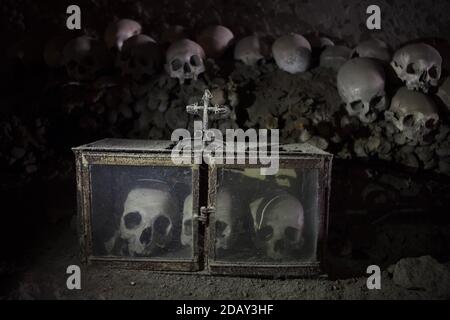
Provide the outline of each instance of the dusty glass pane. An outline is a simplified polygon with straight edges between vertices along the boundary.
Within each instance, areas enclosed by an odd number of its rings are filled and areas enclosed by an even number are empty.
[[[91,182],[92,186],[91,209],[93,249],[94,256],[116,256],[141,257],[163,259],[187,259],[193,257],[192,242],[192,225],[190,231],[183,227],[183,222],[192,221],[192,172],[190,168],[170,167],[98,165],[91,165]],[[182,238],[182,231],[189,235]]]
[[[309,261],[316,261],[316,247],[319,227],[318,204],[318,169],[280,169],[275,176],[266,176],[260,175],[260,169],[218,169],[218,184],[216,204],[215,235],[215,252],[217,261],[272,263],[291,263]]]

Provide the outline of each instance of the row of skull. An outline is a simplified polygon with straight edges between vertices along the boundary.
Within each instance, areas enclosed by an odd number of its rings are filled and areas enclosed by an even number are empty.
[[[180,242],[183,246],[192,247],[194,222],[196,218],[193,214],[193,199],[192,194],[186,197],[184,202],[182,222],[180,218],[174,195],[167,191],[150,188],[137,188],[130,191],[124,204],[124,209],[120,222],[120,227],[116,236],[126,243],[128,254],[132,256],[152,256],[161,250],[165,250],[176,241],[176,231],[181,223],[181,229]],[[296,250],[300,249],[303,243],[304,214],[302,205],[298,199],[287,193],[281,193],[268,198],[259,198],[249,205],[253,220],[255,247],[269,258],[280,259]],[[236,249],[239,239],[239,235],[250,230],[245,230],[243,225],[245,209],[237,207],[238,200],[230,189],[220,189],[217,195],[217,201],[215,227],[215,246],[217,250],[221,249],[226,250]]]

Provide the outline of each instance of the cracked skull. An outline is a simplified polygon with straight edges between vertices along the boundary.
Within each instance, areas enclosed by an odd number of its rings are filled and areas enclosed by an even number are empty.
[[[130,191],[126,199],[120,225],[120,237],[127,242],[128,252],[130,256],[150,256],[161,250],[166,249],[172,241],[177,217],[177,211],[176,202],[168,191],[148,188],[137,188]]]
[[[442,59],[438,51],[431,46],[423,43],[418,43],[405,46],[397,51],[394,55],[391,65],[400,79],[405,82],[408,89],[413,90],[422,90],[423,92],[427,92],[431,86],[437,86],[439,80],[441,75],[442,67]]]
[[[409,139],[415,141],[419,140],[436,127],[439,117],[435,104],[429,97],[422,93],[408,90],[406,87],[402,87],[393,98],[389,110],[385,111],[385,115],[386,119],[392,122],[397,129],[401,132]]]
[[[296,253],[303,245],[304,212],[303,207],[298,199],[287,193],[281,193],[274,196],[258,199],[250,204],[251,212],[253,217],[255,232],[255,244],[258,249],[262,251],[269,257],[273,259],[280,259],[291,256]]]
[[[272,44],[272,53],[276,63],[279,68],[289,73],[293,74],[303,72],[309,68],[311,60],[311,53],[312,51],[311,46],[307,39],[300,35],[292,33],[293,34],[286,35],[279,38]]]
[[[179,79],[180,84],[183,84],[185,80],[190,79],[197,80],[198,76],[205,71],[204,60],[205,54],[201,46],[188,39],[183,39],[175,42],[169,47],[166,53],[166,63],[165,68],[170,77]]]
[[[368,58],[357,58],[349,60],[340,69],[337,76],[337,85],[339,94],[345,103],[347,111],[349,115],[358,117],[362,122],[367,123],[373,122],[377,116],[377,112],[382,111],[386,108],[385,83],[385,75],[382,67],[374,61]]]
[[[124,75],[130,75],[135,81],[144,82],[149,80],[161,69],[162,61],[162,55],[159,46],[151,37],[141,34],[139,34],[128,39],[124,42],[118,64]]]

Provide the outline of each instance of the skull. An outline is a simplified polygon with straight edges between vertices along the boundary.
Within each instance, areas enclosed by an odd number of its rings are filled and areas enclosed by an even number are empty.
[[[109,61],[106,53],[106,49],[102,47],[100,42],[93,39],[87,36],[80,36],[68,42],[63,49],[63,63],[70,78],[79,81],[90,80],[94,79],[102,68],[106,67]]]
[[[259,38],[256,36],[249,36],[240,40],[236,45],[234,51],[234,59],[240,61],[246,65],[251,66],[255,65],[258,61],[264,58],[261,52],[261,47]]]
[[[292,33],[293,34],[286,35],[279,38],[272,44],[272,53],[276,63],[279,68],[289,73],[293,74],[303,72],[309,68],[311,60],[311,53],[312,51],[311,46],[307,39],[300,35]]]
[[[267,256],[273,259],[281,259],[290,256],[301,248],[303,244],[304,213],[302,205],[299,200],[286,192],[282,192],[277,195],[258,199],[250,204],[251,212],[253,217],[255,232],[255,244],[258,249],[264,251]]]
[[[136,188],[130,191],[125,202],[123,214],[121,218],[120,229],[120,238],[127,241],[128,251],[131,256],[150,256],[167,247],[173,239],[173,233],[176,228],[177,214],[177,209],[176,202],[168,191],[149,188]]]
[[[181,244],[185,246],[192,246],[193,236],[193,218],[192,214],[193,202],[193,198],[192,194],[191,194],[186,197],[186,198],[184,202],[183,212],[182,227],[181,240]]]
[[[422,93],[408,90],[406,87],[402,87],[393,98],[389,110],[385,111],[385,118],[393,123],[395,127],[409,139],[415,141],[420,140],[436,126],[439,118],[435,104],[429,97]]]
[[[384,62],[388,62],[391,60],[391,56],[389,52],[388,46],[383,41],[376,39],[372,39],[363,42],[356,46],[352,53],[352,57],[359,57],[372,58],[377,59]]]
[[[400,79],[405,82],[408,89],[413,90],[421,90],[427,93],[431,86],[437,86],[439,80],[441,75],[442,67],[442,59],[438,51],[429,45],[423,43],[409,44],[395,52],[391,65]]]
[[[118,64],[120,67],[124,75],[130,75],[136,82],[146,82],[160,70],[162,63],[162,55],[159,46],[151,37],[141,34],[128,38],[124,43],[120,55]]]
[[[340,96],[346,104],[346,110],[350,116],[356,116],[364,123],[369,123],[374,121],[377,116],[376,111],[383,111],[386,107],[385,84],[385,75],[382,67],[374,61],[368,58],[356,58],[348,61],[340,68],[337,77],[337,85]]]
[[[137,22],[133,20],[127,19],[122,19],[120,20],[109,24],[105,32],[104,38],[108,48],[118,50],[116,51],[121,51],[123,43],[129,38],[136,35],[140,34],[142,29],[141,25]]]
[[[216,207],[216,219],[215,223],[216,245],[215,243],[216,249],[220,249],[227,250],[235,246],[243,230],[243,214],[245,214],[244,208],[240,204],[237,197],[227,188],[222,188],[217,192]]]
[[[165,68],[170,77],[179,79],[180,84],[183,84],[186,79],[192,79],[197,80],[199,74],[203,73],[205,70],[204,61],[205,55],[203,49],[196,43],[187,39],[183,39],[173,43],[168,49],[166,53],[166,63]]]
[[[328,46],[322,53],[320,56],[320,66],[333,69],[333,70],[338,71],[343,64],[350,59],[351,51],[350,49],[344,46]]]
[[[197,36],[197,41],[204,50],[207,57],[215,58],[219,58],[222,56],[232,43],[234,36],[232,32],[227,28],[223,26],[219,25],[214,25],[216,26],[211,26],[202,31],[198,37]]]

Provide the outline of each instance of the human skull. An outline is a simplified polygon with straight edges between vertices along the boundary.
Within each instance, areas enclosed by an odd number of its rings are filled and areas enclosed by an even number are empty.
[[[201,32],[197,39],[198,44],[203,48],[207,57],[216,58],[220,58],[230,46],[234,40],[234,36],[232,32],[227,28],[223,26],[219,25],[214,25],[207,28]]]
[[[409,139],[415,141],[420,140],[425,135],[435,128],[439,119],[437,109],[433,101],[429,97],[422,93],[408,90],[406,87],[402,87],[393,98],[389,110],[385,110],[385,118],[393,123],[395,127]]]
[[[113,49],[119,51],[121,51],[123,43],[129,38],[133,36],[137,35],[141,33],[142,29],[141,25],[137,22],[133,20],[129,19],[122,19],[115,22],[109,24],[105,31],[104,38],[107,45],[108,49]]]
[[[97,76],[97,73],[108,64],[109,60],[104,47],[102,47],[101,43],[87,36],[81,36],[71,40],[64,46],[63,53],[63,63],[70,78],[78,81],[91,80]]]
[[[179,79],[180,84],[183,84],[186,79],[192,79],[197,80],[199,74],[203,73],[205,70],[204,62],[205,54],[202,48],[196,43],[188,39],[183,39],[173,43],[168,49],[166,53],[166,63],[165,68],[170,77]]]
[[[186,197],[186,198],[184,202],[183,213],[182,225],[181,240],[181,244],[185,246],[192,246],[193,236],[193,216],[192,212],[193,204],[193,198],[192,194],[191,194]]]
[[[376,39],[369,39],[371,40],[364,41],[355,47],[352,53],[352,57],[371,58],[377,59],[384,62],[389,62],[391,59],[391,55],[388,48],[387,44],[380,40]]]
[[[272,44],[272,53],[276,63],[279,68],[289,73],[293,74],[303,72],[309,68],[311,60],[311,53],[312,51],[311,46],[307,39],[300,35],[292,33],[293,34],[286,35],[279,38]]]
[[[356,116],[364,123],[369,123],[374,121],[377,116],[377,111],[383,111],[386,107],[385,84],[385,76],[383,68],[373,60],[368,58],[356,58],[348,61],[340,68],[337,77],[337,85],[339,94],[345,103],[347,112],[351,116]]]
[[[304,212],[303,207],[299,200],[290,194],[284,192],[277,195],[258,199],[250,204],[251,212],[253,217],[255,233],[255,244],[258,249],[264,252],[269,257],[277,260],[288,257],[298,252],[301,248],[303,244]]]
[[[129,192],[124,205],[124,209],[120,225],[120,238],[127,242],[128,252],[131,256],[150,256],[156,253],[162,249],[166,249],[173,239],[173,235],[177,222],[177,207],[176,202],[168,191],[149,188],[135,188]]]
[[[337,72],[344,63],[350,59],[351,50],[345,46],[329,46],[321,53],[320,58],[320,66],[333,69]]]
[[[216,249],[228,250],[234,247],[239,239],[243,231],[243,223],[244,221],[243,216],[245,213],[244,208],[236,195],[228,188],[219,188],[217,195],[216,202],[215,239],[215,245]]]
[[[124,43],[120,55],[118,64],[124,75],[130,75],[135,81],[142,82],[146,82],[161,69],[162,61],[162,55],[159,46],[151,37],[141,34],[128,38]]]
[[[251,66],[255,65],[259,61],[264,58],[261,51],[261,46],[259,38],[256,36],[250,36],[240,39],[235,47],[234,52],[234,60],[240,61],[246,65]]]
[[[405,82],[408,89],[413,90],[421,90],[427,93],[431,86],[437,86],[442,70],[442,59],[438,51],[430,45],[423,43],[417,43],[405,46],[397,51],[395,53],[391,65],[400,79]]]

